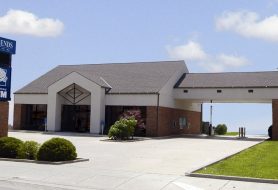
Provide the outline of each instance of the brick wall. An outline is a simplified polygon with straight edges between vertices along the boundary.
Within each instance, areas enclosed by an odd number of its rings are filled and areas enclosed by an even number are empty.
[[[157,120],[157,107],[153,106],[150,107],[147,107],[146,135],[149,136],[165,136],[169,135],[186,134],[200,134],[201,128],[201,112],[190,111],[170,108],[164,107],[159,107],[158,112],[158,126],[156,122]],[[180,130],[179,122],[179,118],[181,117],[185,117],[187,121],[187,126],[181,129]],[[173,124],[175,123],[176,125]]]
[[[272,108],[273,120],[272,135],[272,139],[274,140],[278,140],[278,100],[272,100]]]
[[[155,106],[149,106],[147,107],[146,108],[146,114],[147,118],[146,119],[146,136],[152,137],[153,136],[157,136],[157,107]]]
[[[3,137],[8,135],[8,120],[9,106],[9,102],[0,102],[0,137]]]
[[[14,112],[13,125],[13,129],[14,129],[18,130],[22,128],[21,125],[22,127],[22,116],[23,106],[25,105],[19,104],[14,104]]]

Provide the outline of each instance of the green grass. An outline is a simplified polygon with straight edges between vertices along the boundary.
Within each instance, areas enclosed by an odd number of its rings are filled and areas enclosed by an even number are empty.
[[[262,143],[250,148],[243,151],[231,157],[206,167],[206,168],[197,171],[194,173],[207,174],[220,175],[235,176],[248,177],[259,178],[274,179],[278,179],[278,141],[266,141]]]
[[[238,136],[239,133],[237,132],[228,132],[224,135],[229,136]]]

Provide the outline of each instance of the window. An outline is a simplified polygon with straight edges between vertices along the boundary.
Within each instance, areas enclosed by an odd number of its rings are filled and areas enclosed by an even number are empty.
[[[188,93],[188,90],[184,90],[184,93]]]
[[[43,104],[22,104],[22,108],[23,110],[21,118],[23,122],[21,124],[21,129],[28,130],[34,130],[43,131],[45,130],[47,114],[47,105]]]
[[[253,89],[249,89],[248,92],[249,93],[253,93],[254,92]]]
[[[182,129],[186,127],[186,118],[184,117],[180,117],[179,119],[179,123],[180,129]]]
[[[222,90],[217,90],[217,93],[222,93]]]

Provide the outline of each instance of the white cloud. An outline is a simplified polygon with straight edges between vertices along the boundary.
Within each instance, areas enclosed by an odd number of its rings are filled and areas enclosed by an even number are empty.
[[[218,62],[223,64],[224,65],[234,67],[241,67],[247,65],[248,65],[248,60],[246,58],[238,56],[222,54],[221,54],[216,57],[216,58]]]
[[[167,47],[168,54],[169,54],[171,58],[175,58],[189,60],[198,60],[203,59],[207,57],[206,53],[204,52],[202,48],[198,43],[191,41],[190,40],[187,44],[174,47]]]
[[[62,22],[60,20],[48,18],[39,18],[35,15],[32,13],[20,10],[9,10],[4,16],[0,17],[0,33],[19,34],[27,35],[31,35],[41,37],[54,37],[59,35],[62,33],[64,26]]]
[[[221,16],[216,19],[216,28],[219,30],[223,30],[232,31],[237,33],[243,36],[248,37],[264,39],[265,40],[278,42],[278,15],[273,15],[262,19],[257,13],[248,11],[238,11],[236,12],[224,12]]]
[[[205,52],[202,47],[199,43],[193,41],[189,41],[189,42],[183,45],[181,45],[173,47],[170,46],[166,47],[167,50],[170,57],[174,59],[183,59],[187,61],[191,61],[192,63],[196,63],[201,67],[207,71],[212,72],[222,72],[231,69],[239,68],[245,66],[249,64],[248,60],[244,57],[240,56],[223,54],[224,53],[217,55],[212,55]]]

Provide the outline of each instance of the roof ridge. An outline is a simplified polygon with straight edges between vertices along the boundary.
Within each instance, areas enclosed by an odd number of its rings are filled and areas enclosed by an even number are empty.
[[[108,65],[115,64],[147,64],[149,63],[154,64],[158,63],[173,62],[181,62],[185,63],[184,60],[167,60],[163,61],[147,61],[131,62],[123,62],[111,63],[113,62],[109,63],[111,62],[105,63],[95,63],[85,64],[81,64],[65,65],[58,65],[58,67],[63,66],[75,66],[90,65],[105,65],[110,64]]]
[[[278,71],[241,71],[243,72],[239,71],[237,72],[212,72],[208,73],[210,72],[203,73],[199,72],[200,73],[185,73],[188,74],[220,74],[235,73],[261,73],[274,72],[278,72]]]

